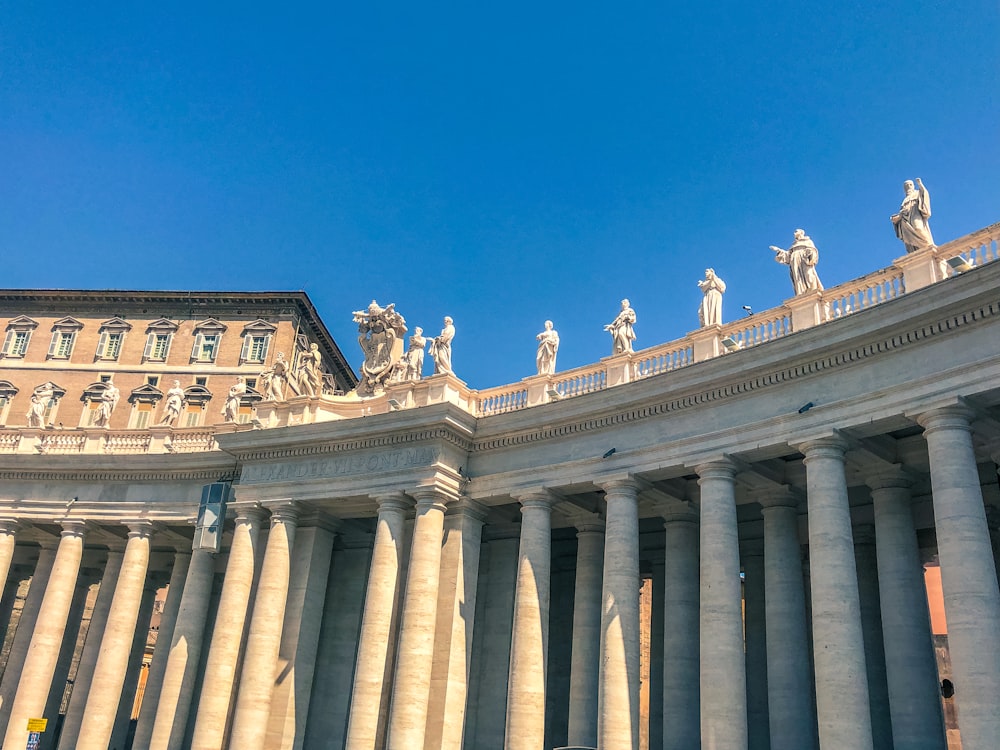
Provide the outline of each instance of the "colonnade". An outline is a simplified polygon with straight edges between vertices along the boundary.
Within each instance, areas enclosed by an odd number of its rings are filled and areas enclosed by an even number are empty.
[[[553,609],[554,518],[564,497],[557,486],[512,491],[520,511],[519,525],[490,524],[490,507],[434,485],[379,494],[373,534],[294,498],[238,504],[228,555],[178,548],[133,745],[166,750],[303,748],[315,736],[351,750],[489,750],[539,750],[556,740],[571,747],[635,750],[640,746],[640,503],[649,482],[629,473],[595,477],[605,512],[577,516],[571,617],[557,618]],[[760,536],[741,539],[736,498],[743,461],[723,455],[690,466],[698,490],[657,502],[664,554],[653,566],[652,681],[649,735],[653,750],[857,749],[941,750],[945,747],[938,684],[918,543],[910,507],[912,477],[903,467],[886,465],[866,476],[875,524],[866,533],[853,526],[844,458],[851,444],[833,432],[797,445],[805,467],[805,490],[774,482],[752,495],[761,508]],[[955,405],[920,414],[929,458],[936,537],[964,750],[993,750],[1000,736],[1000,604],[994,552],[978,477],[968,409]],[[160,528],[136,518],[110,546],[57,747],[103,750],[112,746],[134,672],[135,643],[148,619],[150,556]],[[60,537],[40,549],[0,686],[0,721],[6,749],[24,747],[27,719],[54,714],[66,675],[66,640],[79,621],[82,582],[98,578],[82,566],[92,524],[63,520]],[[24,519],[0,519],[0,573],[7,579]],[[568,687],[553,694],[551,639],[571,640]],[[565,707],[565,732],[547,733],[547,711],[556,702]],[[799,519],[806,509],[809,579],[803,579]]]

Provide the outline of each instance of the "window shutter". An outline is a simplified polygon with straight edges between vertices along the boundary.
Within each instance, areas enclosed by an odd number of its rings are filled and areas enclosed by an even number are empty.
[[[163,351],[163,359],[164,363],[168,359],[170,348],[172,341],[172,334],[168,333],[166,336],[166,342]]]
[[[263,343],[260,360],[262,363],[267,361],[268,352],[271,338],[271,334],[268,334],[263,337]]]
[[[148,360],[151,356],[152,351],[155,340],[156,334],[154,333],[149,333],[147,337],[147,341],[144,348],[143,359]]]
[[[14,334],[14,330],[8,330],[6,334],[5,340],[3,346],[3,354],[5,355],[10,354],[10,348],[12,339]]]
[[[105,330],[100,332],[100,335],[97,350],[97,358],[104,358],[107,356],[108,336],[108,332]]]
[[[191,355],[191,359],[195,360],[199,359],[203,335],[202,333],[197,333],[195,337],[194,343]]]
[[[249,334],[244,334],[242,348],[240,358],[241,362],[246,362],[250,359],[251,345],[254,336]]]
[[[58,345],[60,340],[60,334],[58,331],[53,333],[53,334],[47,356],[51,358],[56,354]]]

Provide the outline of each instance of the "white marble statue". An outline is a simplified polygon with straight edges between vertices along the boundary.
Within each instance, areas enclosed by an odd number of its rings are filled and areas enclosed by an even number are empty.
[[[722,325],[722,306],[723,294],[726,290],[726,283],[716,275],[714,269],[709,268],[705,270],[705,278],[697,282],[699,288],[704,295],[698,313],[701,326]]]
[[[935,246],[928,221],[931,215],[930,197],[926,188],[918,176],[915,186],[913,181],[908,180],[904,182],[904,196],[899,213],[892,215],[891,220],[894,225],[896,235],[904,244],[907,254]]]
[[[787,250],[774,246],[770,246],[771,250],[775,252],[775,261],[789,266],[789,271],[795,296],[809,292],[820,291],[824,288],[818,276],[816,269],[819,255],[815,245],[802,229],[795,229],[794,234],[794,240],[792,244]]]
[[[298,373],[298,394],[314,397],[320,392],[321,386],[320,363],[322,358],[316,343],[311,343],[309,351],[303,352],[300,357]]]
[[[94,422],[94,426],[106,427],[110,426],[111,417],[120,399],[120,391],[112,381],[108,381],[102,394],[101,399]]]
[[[260,378],[265,400],[284,401],[284,389],[288,381],[288,364],[280,350],[271,366],[260,373]]]
[[[551,320],[546,320],[544,324],[544,330],[536,336],[538,342],[536,358],[537,375],[551,375],[555,373],[556,359],[560,341],[558,332],[553,329],[553,324]]]
[[[395,310],[394,302],[383,308],[373,299],[367,309],[353,312],[353,319],[358,325],[358,342],[366,358],[361,367],[361,378],[356,390],[360,396],[370,396],[382,391],[385,383],[392,379],[399,379],[407,366],[403,362],[403,338],[407,330],[403,316]]]
[[[452,341],[455,335],[455,328],[451,317],[446,316],[441,334],[432,340],[429,353],[435,362],[434,374],[448,373],[453,375],[452,366]]]
[[[420,380],[422,376],[425,353],[425,348],[427,340],[423,335],[423,329],[420,327],[415,327],[414,334],[410,336],[408,353],[404,356],[405,364],[404,379],[412,381]]]
[[[238,422],[239,409],[242,397],[247,393],[247,388],[244,378],[240,376],[229,390],[222,412],[225,422]]]
[[[630,306],[628,298],[621,300],[621,310],[612,322],[604,326],[604,330],[610,331],[612,339],[612,355],[633,352],[633,342],[636,338],[634,327],[636,320],[636,314]]]
[[[54,387],[50,381],[35,388],[32,394],[29,409],[26,415],[27,419],[27,426],[40,428],[44,427],[45,413],[49,403],[55,394]]]
[[[181,411],[185,397],[184,391],[180,385],[180,381],[175,379],[172,386],[167,392],[162,415],[159,425],[167,425],[172,426],[176,423]]]

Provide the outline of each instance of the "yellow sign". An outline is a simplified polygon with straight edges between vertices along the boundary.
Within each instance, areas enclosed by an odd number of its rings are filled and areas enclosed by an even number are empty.
[[[30,732],[45,732],[48,719],[46,718],[28,718],[27,731]]]

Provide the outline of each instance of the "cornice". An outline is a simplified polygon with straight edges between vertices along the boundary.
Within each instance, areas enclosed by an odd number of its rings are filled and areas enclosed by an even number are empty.
[[[813,349],[814,356],[773,368],[750,363],[755,369],[751,374],[731,371],[723,375],[725,382],[712,378],[718,386],[706,388],[690,387],[689,392],[667,399],[651,400],[642,383],[652,387],[658,382],[675,382],[698,370],[729,368],[735,357],[710,360],[614,389],[587,394],[560,403],[580,407],[587,400],[621,401],[622,396],[635,394],[644,399],[639,403],[608,404],[598,412],[576,419],[564,419],[537,427],[507,430],[492,436],[474,438],[470,452],[478,453],[552,440],[661,416],[710,403],[722,402],[804,378],[852,366],[871,358],[996,318],[1000,315],[1000,298],[982,300],[979,294],[973,304],[945,305],[946,315],[916,323],[911,317],[893,321],[885,326],[851,335],[849,327],[864,319],[886,314],[888,306],[900,302],[918,304],[917,299],[941,291],[941,285],[936,285],[875,307],[768,343],[771,358],[787,362],[781,350],[795,347],[799,355],[803,343],[830,340],[833,326],[843,326],[849,337],[835,344]],[[495,421],[519,421],[529,414],[541,417],[540,413],[533,409],[480,419]],[[951,283],[966,280],[961,278],[951,279]],[[552,404],[540,408],[554,410]]]

